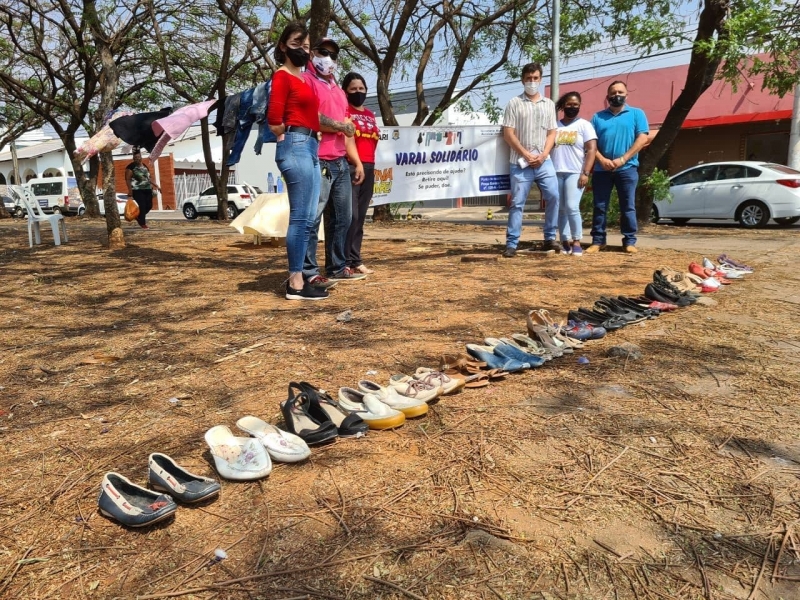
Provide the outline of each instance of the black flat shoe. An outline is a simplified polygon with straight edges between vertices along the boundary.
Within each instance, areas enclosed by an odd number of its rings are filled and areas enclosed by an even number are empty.
[[[309,399],[309,412],[312,417],[321,423],[331,423],[336,429],[339,437],[346,438],[365,436],[369,428],[367,423],[358,415],[343,411],[332,397],[326,392],[320,390],[307,382],[294,383],[289,384],[290,395],[293,387],[307,395]]]
[[[298,436],[309,445],[320,444],[330,441],[338,436],[336,427],[330,420],[321,422],[310,414],[311,404],[309,396],[303,392],[294,394],[290,383],[288,399],[280,404],[281,411],[288,431]]]

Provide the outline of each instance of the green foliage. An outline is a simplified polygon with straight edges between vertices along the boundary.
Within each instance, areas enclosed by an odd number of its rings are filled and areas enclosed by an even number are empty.
[[[653,201],[662,201],[666,200],[671,201],[671,197],[669,175],[666,170],[656,168],[649,176],[641,180],[638,187],[642,189]]]
[[[410,216],[414,208],[418,205],[423,206],[425,202],[419,201],[408,202],[392,203],[388,206],[390,211],[392,220],[396,220],[400,217],[400,213],[403,209],[407,209],[406,218]]]
[[[672,199],[669,188],[669,176],[666,171],[656,168],[650,176],[639,180],[637,191],[643,191],[651,195],[652,201]],[[593,189],[591,183],[585,189],[580,202],[580,210],[582,219],[587,223],[591,223],[593,215]],[[612,226],[618,226],[620,221],[619,198],[616,189],[613,187],[607,213],[607,225]]]

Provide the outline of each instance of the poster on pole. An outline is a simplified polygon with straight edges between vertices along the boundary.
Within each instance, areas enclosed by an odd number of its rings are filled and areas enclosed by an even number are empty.
[[[498,195],[510,192],[510,178],[509,149],[502,136],[501,126],[491,125],[473,125],[469,126],[406,127],[383,126],[376,154],[373,205],[392,203]]]

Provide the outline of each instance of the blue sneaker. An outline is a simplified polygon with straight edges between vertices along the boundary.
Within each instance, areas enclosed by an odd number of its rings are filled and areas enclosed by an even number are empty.
[[[539,356],[531,354],[518,347],[495,338],[485,338],[485,344],[493,349],[493,353],[504,358],[516,360],[523,363],[528,363],[533,368],[541,366],[546,360]]]
[[[563,333],[570,338],[579,340],[580,341],[586,341],[592,338],[592,332],[585,323],[572,320],[568,320],[566,327],[562,328]]]
[[[487,346],[482,346],[474,344],[467,344],[466,349],[469,354],[475,358],[486,363],[490,369],[500,369],[509,372],[514,372],[524,370],[530,368],[530,363],[520,361],[503,357],[494,353],[492,348]]]

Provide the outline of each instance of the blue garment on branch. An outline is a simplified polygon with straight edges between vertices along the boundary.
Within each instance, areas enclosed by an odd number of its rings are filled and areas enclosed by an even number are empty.
[[[251,88],[239,94],[240,98],[236,123],[235,138],[227,162],[227,166],[233,166],[239,162],[243,148],[250,134],[255,118],[251,111],[252,103],[255,89]]]

